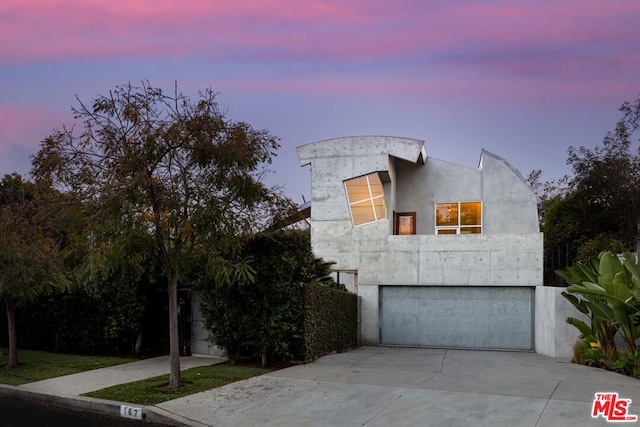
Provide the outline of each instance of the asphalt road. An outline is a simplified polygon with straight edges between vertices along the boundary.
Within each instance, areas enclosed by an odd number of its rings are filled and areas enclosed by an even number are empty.
[[[28,401],[8,399],[0,398],[0,425],[19,427],[45,426],[50,427],[66,427],[70,426],[79,427],[132,427],[161,426],[158,424],[154,424],[118,417],[113,417],[86,412],[82,412],[43,405]]]

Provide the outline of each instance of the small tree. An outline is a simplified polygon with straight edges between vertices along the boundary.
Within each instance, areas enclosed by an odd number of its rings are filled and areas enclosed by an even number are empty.
[[[54,236],[52,226],[53,208],[46,200],[45,190],[28,181],[23,181],[19,174],[5,175],[0,184],[0,295],[5,303],[7,315],[9,344],[9,359],[8,368],[18,367],[17,342],[15,315],[16,307],[33,299],[38,295],[66,282],[60,266],[59,242]]]
[[[178,282],[185,267],[196,252],[206,251],[208,262],[220,269],[230,268],[224,256],[236,246],[243,235],[263,226],[279,212],[290,209],[291,204],[274,189],[266,187],[261,181],[265,168],[276,154],[277,140],[266,131],[257,131],[245,123],[226,120],[215,100],[216,94],[210,90],[200,92],[195,102],[177,91],[171,96],[143,81],[140,86],[125,85],[96,98],[90,105],[80,102],[73,110],[75,117],[83,122],[84,127],[79,135],[66,128],[55,132],[44,140],[34,160],[34,175],[48,179],[79,196],[93,209],[94,219],[89,226],[91,241],[97,248],[108,236],[104,236],[103,229],[127,233],[134,229],[147,229],[152,233],[167,282],[169,305],[170,351],[171,373],[169,387],[181,386],[177,301]]]

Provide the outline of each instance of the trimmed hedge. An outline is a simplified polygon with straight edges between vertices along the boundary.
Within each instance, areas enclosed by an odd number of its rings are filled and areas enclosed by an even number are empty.
[[[352,293],[314,284],[306,284],[304,288],[304,361],[310,361],[333,352],[342,352],[357,347],[358,324],[357,313],[357,295]]]

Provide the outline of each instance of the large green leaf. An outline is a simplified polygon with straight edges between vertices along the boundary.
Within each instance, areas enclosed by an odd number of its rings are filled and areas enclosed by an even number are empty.
[[[600,260],[598,272],[598,284],[604,287],[607,284],[612,282],[614,278],[617,273],[622,271],[623,269],[622,265],[620,261],[617,256],[609,252],[604,252],[600,254]]]
[[[570,317],[566,319],[567,323],[577,328],[580,332],[581,333],[580,338],[583,338],[592,334],[592,331],[590,326],[588,325],[583,321],[573,317]]]
[[[596,269],[594,269],[592,265],[588,265],[580,263],[576,263],[574,267],[575,271],[581,278],[581,280],[585,280],[591,282],[597,282],[598,278],[598,273]]]
[[[572,269],[568,268],[569,269],[559,270],[554,271],[564,280],[570,285],[577,283],[579,283],[582,277],[578,274]]]
[[[577,309],[581,312],[585,314],[589,314],[590,312],[586,306],[586,301],[583,299],[578,298],[577,296],[573,295],[570,294],[565,291],[561,292],[561,294],[564,298],[568,300]]]
[[[627,304],[637,296],[632,292],[630,284],[628,282],[628,277],[622,272],[617,272],[611,284],[611,293],[616,297],[620,299],[625,301],[625,304]]]
[[[613,292],[613,285],[609,284],[608,287],[612,289],[606,289],[593,283],[587,282],[582,282],[581,284],[577,284],[567,287],[567,291],[571,293],[579,293],[588,298],[589,299],[599,298],[606,301],[613,306],[629,304],[629,294],[622,291],[617,294]]]
[[[591,311],[593,315],[604,321],[612,323],[616,321],[614,314],[613,309],[605,303],[601,301],[588,301],[588,306]]]

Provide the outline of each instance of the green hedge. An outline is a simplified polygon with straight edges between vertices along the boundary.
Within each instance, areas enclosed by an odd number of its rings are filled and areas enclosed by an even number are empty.
[[[135,295],[124,293],[122,289],[115,289],[116,293],[100,297],[91,294],[79,287],[62,292],[46,295],[42,295],[32,302],[18,307],[16,313],[18,348],[69,353],[94,354],[132,354],[140,326],[143,330],[141,354],[148,355],[167,354],[169,349],[168,324],[168,301],[166,292],[162,284],[149,283],[140,287],[140,293]],[[190,313],[190,296],[188,292],[179,292],[181,340],[181,352],[188,355],[190,334],[190,323],[186,321]],[[0,347],[6,347],[8,343],[6,314],[3,309],[0,318]],[[4,301],[0,301],[0,307],[4,308]]]
[[[308,230],[282,230],[276,232],[254,236],[244,243],[239,258],[245,260],[254,271],[252,279],[238,278],[226,283],[203,271],[200,281],[203,294],[201,309],[211,342],[223,348],[227,356],[233,360],[249,358],[270,364],[285,360],[311,360],[328,353],[357,347],[357,295],[334,289],[340,286],[329,277],[331,264],[315,257],[311,248]]]
[[[306,284],[304,288],[304,361],[314,360],[321,356],[334,352],[342,352],[357,347],[358,324],[357,313],[357,295],[352,293],[314,284]]]

